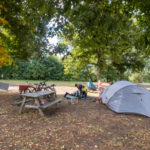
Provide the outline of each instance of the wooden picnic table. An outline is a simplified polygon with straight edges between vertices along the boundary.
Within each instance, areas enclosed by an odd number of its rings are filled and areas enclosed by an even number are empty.
[[[56,95],[55,97],[56,92],[54,91],[40,91],[33,93],[22,94],[20,95],[24,98],[23,99],[20,103],[21,103],[19,111],[20,115],[21,114],[24,108],[35,109],[37,109],[42,117],[43,115],[44,117],[44,114],[42,110],[43,109],[44,109],[53,105],[58,103],[62,101],[61,99],[56,99]],[[44,104],[41,104],[41,100],[45,100]],[[29,102],[30,102],[30,104],[26,104]]]

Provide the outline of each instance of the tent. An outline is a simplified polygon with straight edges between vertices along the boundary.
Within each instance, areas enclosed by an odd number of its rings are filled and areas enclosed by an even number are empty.
[[[100,95],[100,96],[102,99],[102,103],[106,104],[110,109],[118,113],[128,113],[139,114],[144,115],[150,117],[150,92],[146,89],[130,82],[128,81],[118,81],[104,89],[104,90]]]

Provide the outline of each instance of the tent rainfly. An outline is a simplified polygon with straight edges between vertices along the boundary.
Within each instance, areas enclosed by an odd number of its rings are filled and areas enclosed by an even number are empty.
[[[118,113],[128,113],[144,115],[150,117],[150,92],[146,89],[130,82],[128,81],[118,81],[104,89],[100,96],[102,99],[102,103],[106,104],[110,109]]]

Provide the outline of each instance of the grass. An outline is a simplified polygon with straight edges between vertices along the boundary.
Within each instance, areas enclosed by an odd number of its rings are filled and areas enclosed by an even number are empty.
[[[0,80],[0,82],[3,82],[8,83],[12,85],[26,84],[29,83],[33,84],[42,82],[43,81],[45,80]],[[87,82],[73,81],[46,81],[47,84],[54,84],[58,86],[58,85],[61,86],[74,86],[76,82],[77,83],[80,83],[84,85],[88,84],[87,83]]]

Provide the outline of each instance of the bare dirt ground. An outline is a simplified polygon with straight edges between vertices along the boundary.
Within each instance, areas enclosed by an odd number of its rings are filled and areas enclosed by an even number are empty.
[[[27,110],[25,109],[23,114],[19,115],[18,112],[20,107],[11,105],[18,97],[18,86],[12,86],[7,93],[0,90],[0,150],[150,150],[150,118],[138,115],[117,114],[113,112],[103,105],[95,102],[82,100],[77,104],[68,105],[65,101],[59,104],[59,108],[49,108],[44,111],[45,117],[40,117],[36,110]],[[64,100],[63,96],[65,92],[73,92],[76,88],[60,86],[56,87],[58,97],[60,97]],[[98,93],[94,93],[94,96],[98,96]]]

